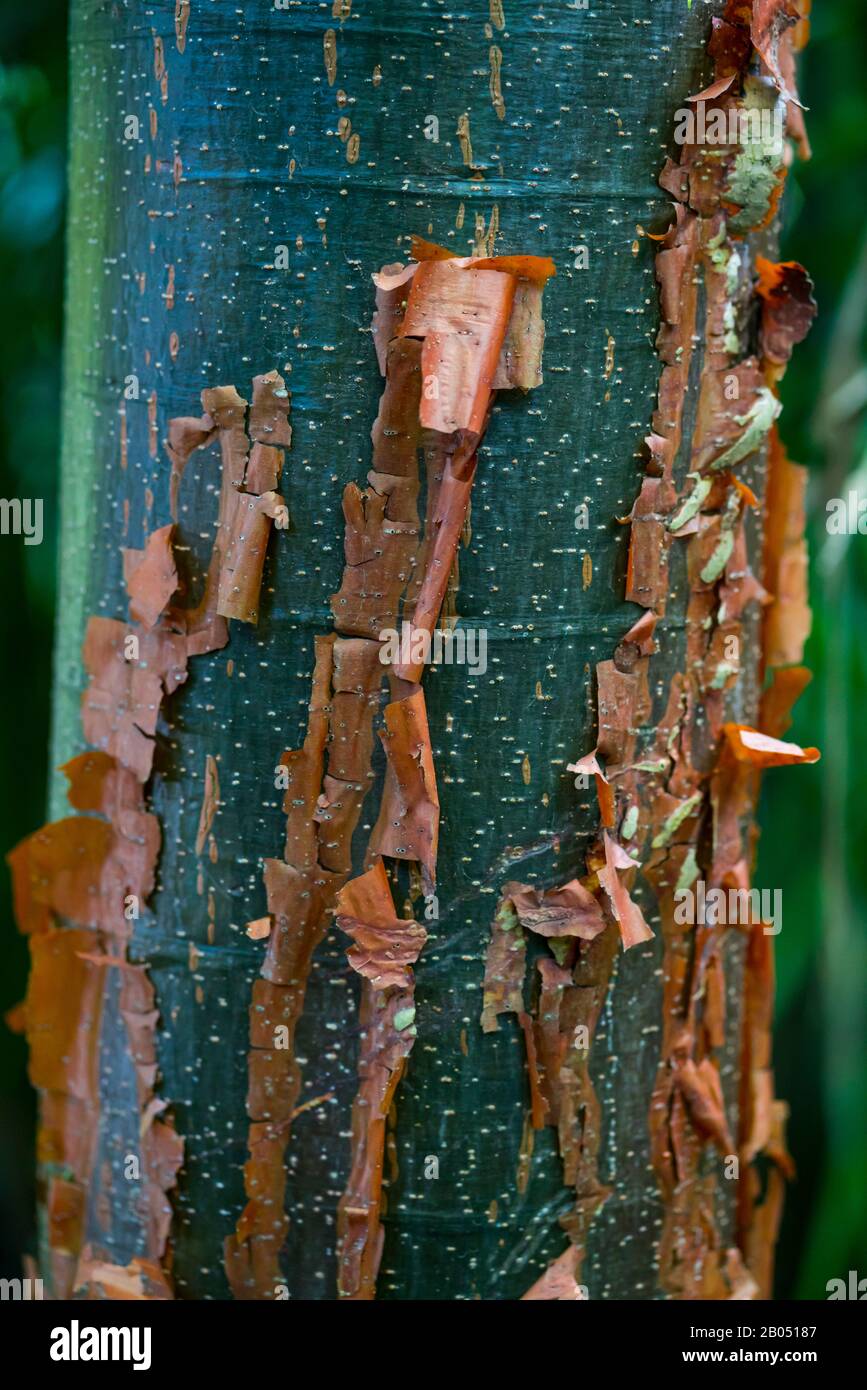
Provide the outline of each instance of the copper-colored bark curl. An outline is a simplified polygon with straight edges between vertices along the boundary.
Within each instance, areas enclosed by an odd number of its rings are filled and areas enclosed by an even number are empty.
[[[152,533],[143,551],[123,549],[124,575],[130,603],[130,616],[150,630],[156,624],[177,587],[178,579],[172,544],[173,525],[168,525]]]
[[[808,626],[800,481],[781,458],[772,427],[780,406],[773,389],[793,343],[803,336],[812,316],[808,280],[802,269],[759,262],[760,359],[747,355],[739,317],[754,286],[745,269],[739,237],[773,217],[785,175],[785,163],[740,161],[740,147],[712,151],[691,140],[683,146],[679,167],[668,160],[658,181],[677,201],[676,217],[655,258],[662,320],[657,345],[661,367],[646,477],[633,511],[626,595],[664,620],[669,550],[684,543],[688,592],[684,668],[675,675],[655,731],[642,728],[650,716],[648,661],[667,634],[628,633],[611,661],[597,665],[599,748],[606,782],[615,785],[629,854],[610,833],[615,822],[608,791],[599,797],[603,840],[588,852],[588,866],[610,894],[621,923],[632,914],[619,877],[639,861],[657,896],[664,944],[663,1042],[650,1116],[651,1150],[665,1208],[659,1255],[661,1288],[672,1297],[743,1298],[767,1295],[787,1159],[770,1068],[771,939],[752,933],[747,965],[741,1115],[740,1252],[723,1247],[715,1227],[715,1173],[702,1169],[702,1154],[711,1141],[730,1157],[733,1145],[714,1054],[724,1042],[723,928],[685,927],[674,918],[675,896],[705,872],[712,883],[746,888],[750,879],[743,824],[754,803],[761,765],[814,760],[818,752],[780,743],[803,672],[774,684],[764,704],[760,732],[736,723],[727,695],[742,674],[743,616],[750,606],[767,605],[765,660],[769,667],[798,663]],[[750,68],[753,49],[789,104],[789,129],[804,149],[807,139],[794,100],[793,52],[803,44],[806,6],[779,0],[731,0],[722,19],[714,19],[709,46],[714,81],[693,99],[736,117],[761,98]],[[548,1088],[562,1120],[568,1109],[558,1030],[572,990],[545,961],[536,1051],[561,1078],[558,1096]],[[771,472],[765,504],[766,552],[763,584],[750,571],[742,512],[758,500],[737,471],[765,446],[771,434]],[[703,352],[687,484],[678,497],[672,465],[683,450],[684,410],[696,344]],[[566,1225],[579,1250],[599,1200],[589,1173]],[[757,1203],[758,1183],[748,1164],[760,1150],[775,1164],[764,1204]],[[571,769],[597,773],[592,754]],[[704,323],[699,322],[697,286],[703,280]],[[701,863],[711,829],[707,868]]]
[[[811,629],[811,612],[807,601],[808,561],[805,538],[807,470],[789,461],[777,431],[773,431],[770,444],[767,492],[763,582],[773,599],[766,613],[763,639],[766,663],[771,667],[797,664],[801,659],[804,643]]]
[[[409,968],[416,960],[426,940],[426,930],[413,920],[401,920],[397,918],[385,869],[381,859],[368,871],[342,888],[336,898],[335,911],[337,924],[356,943],[347,949],[347,957],[352,968],[379,989],[392,987],[409,988],[412,982],[412,973]]]
[[[526,962],[526,941],[510,898],[506,897],[500,900],[491,928],[491,937],[487,947],[481,1024],[484,1032],[498,1031],[498,1015],[508,1012],[519,1014],[524,1011],[523,990]]]
[[[495,258],[482,266],[427,246],[419,266],[387,266],[375,276],[374,346],[386,382],[372,436],[374,465],[364,490],[350,483],[343,493],[345,566],[340,587],[332,599],[337,637],[318,638],[307,735],[302,749],[282,755],[288,781],[285,860],[265,861],[269,916],[262,975],[270,991],[257,984],[251,1018],[249,1161],[245,1169],[246,1205],[226,1246],[226,1270],[236,1298],[271,1298],[279,1275],[279,1251],[285,1231],[282,1156],[302,1083],[292,1044],[312,959],[336,896],[342,923],[355,939],[349,961],[362,976],[360,1086],[353,1110],[352,1171],[339,1208],[340,1292],[344,1297],[372,1298],[382,1243],[379,1208],[385,1118],[414,1035],[410,965],[425,938],[422,927],[359,901],[359,884],[372,883],[391,901],[381,863],[340,892],[351,865],[352,840],[373,775],[373,726],[384,672],[380,644],[405,614],[411,631],[429,639],[440,616],[470,498],[479,444],[494,388],[537,384],[542,346],[541,287],[554,266],[535,257]],[[435,883],[439,806],[421,679],[425,660],[412,658],[391,665],[394,698],[385,711],[386,780],[383,801],[367,854],[409,859],[421,865],[429,888]],[[219,427],[224,448],[232,458],[233,403],[209,399],[203,402]],[[279,1050],[270,1045],[262,1015],[282,1018],[289,1046]],[[425,459],[428,507],[423,537],[417,507],[420,455]],[[235,568],[231,560],[222,562],[224,575]]]
[[[579,1253],[576,1247],[570,1244],[559,1258],[551,1263],[540,1277],[522,1297],[520,1301],[577,1301],[586,1300],[587,1295],[576,1282],[576,1272],[579,1259]]]
[[[379,1221],[386,1118],[416,1034],[413,973],[411,968],[425,943],[426,933],[416,922],[398,920],[382,861],[346,886],[336,895],[337,924],[354,939],[347,953],[350,964],[362,977],[360,1084],[352,1109],[352,1168],[338,1208],[338,1289],[342,1297],[363,1300],[373,1299],[384,1234]]]
[[[165,1113],[168,1102],[157,1093],[156,1030],[160,1013],[145,966],[131,964],[125,956],[132,925],[152,891],[161,835],[156,817],[146,809],[143,785],[150,777],[162,700],[186,680],[188,657],[220,647],[228,637],[225,621],[216,611],[220,572],[228,548],[226,521],[234,493],[248,471],[251,485],[268,482],[268,444],[258,442],[248,464],[249,440],[245,431],[246,404],[230,386],[205,392],[206,416],[169,422],[167,450],[172,463],[170,494],[173,517],[184,467],[191,453],[220,433],[223,463],[219,526],[201,604],[194,610],[169,604],[179,585],[170,524],[151,533],[144,550],[123,550],[131,622],[92,616],[86,630],[82,657],[90,681],[81,699],[84,737],[96,747],[65,764],[70,805],[86,814],[66,818],[31,835],[10,854],[19,927],[31,935],[32,970],[23,1015],[31,1047],[31,1077],[42,1093],[38,1153],[46,1172],[49,1261],[54,1295],[62,1299],[84,1289],[87,1297],[171,1298],[170,1286],[159,1265],[167,1249],[172,1211],[168,1198],[183,1159],[183,1142]],[[144,1248],[125,1269],[115,1268],[85,1236],[91,1212],[100,1213],[111,1166],[98,1163],[101,1031],[118,1017],[125,1029],[135,1080],[135,1114],[143,1200],[138,1210]],[[281,378],[273,373],[254,382],[255,433],[288,442]],[[211,758],[197,848],[203,849],[219,795],[215,763]],[[155,429],[156,398],[150,411]]]
[[[578,938],[591,941],[604,930],[607,924],[598,901],[578,880],[573,880],[560,887],[543,891],[533,886],[509,882],[503,885],[502,895],[510,900],[522,926],[545,938]]]
[[[411,695],[387,705],[384,712],[385,730],[380,733],[388,764],[379,818],[371,835],[370,848],[373,854],[420,862],[432,891],[434,883],[439,827],[439,804],[427,716],[423,692],[418,690]]]

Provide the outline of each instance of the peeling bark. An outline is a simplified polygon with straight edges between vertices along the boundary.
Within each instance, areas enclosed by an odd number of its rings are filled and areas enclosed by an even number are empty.
[[[167,6],[147,16],[73,5],[74,94],[62,584],[54,747],[67,763],[72,809],[12,853],[17,911],[35,959],[25,1016],[42,1111],[46,1275],[55,1291],[122,1297],[590,1298],[768,1296],[788,1158],[770,1058],[772,942],[760,923],[682,925],[675,894],[696,883],[747,890],[760,769],[814,756],[783,741],[807,628],[802,474],[786,460],[776,432],[778,377],[813,313],[805,270],[775,261],[774,223],[787,163],[761,130],[724,145],[668,143],[676,106],[689,102],[698,120],[779,114],[803,155],[808,147],[793,71],[808,5],[720,0],[712,19],[671,0],[626,6],[622,35],[594,13],[491,4],[489,20],[344,6],[303,25],[291,12]],[[486,629],[490,669],[426,666],[426,642],[453,624]],[[130,1204],[122,1166],[128,1151],[140,1158],[139,1200]],[[114,136],[131,108],[141,112],[141,141]],[[384,630],[407,636],[383,662]],[[250,404],[233,388],[257,368]],[[386,379],[367,455],[378,373]],[[722,1173],[721,1154],[738,1159],[738,1182]]]

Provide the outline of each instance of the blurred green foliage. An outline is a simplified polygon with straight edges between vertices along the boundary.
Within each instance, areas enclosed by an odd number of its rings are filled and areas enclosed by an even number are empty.
[[[867,702],[867,650],[859,635],[867,629],[867,538],[829,547],[824,521],[827,496],[845,496],[850,477],[867,458],[867,87],[862,74],[867,22],[863,0],[819,0],[800,81],[814,154],[812,163],[794,168],[789,184],[782,254],[805,263],[814,278],[821,313],[809,339],[798,349],[784,383],[782,431],[792,457],[810,467],[814,629],[806,657],[816,677],[798,706],[792,737],[824,747],[823,762],[811,768],[774,772],[764,782],[758,883],[784,889],[783,931],[777,941],[778,975],[776,1062],[778,1092],[792,1103],[790,1140],[800,1173],[787,1202],[778,1260],[779,1296],[825,1297],[825,1283],[853,1268],[867,1275],[867,1046],[865,1022],[867,947],[867,761],[861,758],[858,712]],[[5,850],[41,822],[44,814],[55,569],[66,95],[66,5],[60,0],[31,0],[27,6],[5,5],[0,16],[0,262],[4,331],[0,337],[0,496],[43,498],[46,540],[40,547],[0,538],[0,593],[4,594],[0,761],[0,847]],[[0,1047],[0,1274],[17,1274],[21,1249],[32,1248],[32,1098],[25,1079],[24,1043],[3,1030]],[[8,876],[0,873],[0,917],[3,933],[2,1009],[14,1005],[24,992],[27,950],[11,925]],[[867,498],[867,468],[859,478],[861,495]]]
[[[806,342],[797,348],[782,386],[781,432],[791,458],[810,468],[809,521],[813,631],[805,658],[815,677],[796,708],[791,738],[822,747],[823,760],[791,780],[780,771],[767,775],[762,797],[758,884],[783,889],[784,925],[777,942],[778,991],[775,1060],[778,1093],[791,1104],[790,1146],[798,1164],[798,1179],[789,1192],[778,1256],[777,1293],[781,1297],[825,1298],[827,1281],[855,1268],[867,1274],[867,855],[867,772],[859,732],[858,714],[867,699],[867,668],[861,618],[867,631],[867,537],[856,535],[835,543],[826,532],[826,501],[856,485],[867,500],[867,473],[853,485],[852,477],[867,455],[867,94],[862,60],[867,40],[867,14],[862,0],[817,0],[799,84],[814,158],[794,167],[788,185],[782,254],[807,266],[815,282],[820,313]]]
[[[59,0],[28,0],[28,5],[4,5],[0,14],[0,288],[3,330],[0,334],[0,497],[43,499],[44,541],[27,547],[19,537],[0,537],[0,593],[3,597],[2,675],[0,681],[0,850],[4,852],[44,819],[51,656],[53,638],[63,270],[63,223],[67,66],[66,45],[66,5]],[[3,1274],[19,1274],[21,1249],[33,1251],[33,1098],[26,1080],[24,1041],[2,1029],[0,1051],[0,1264]],[[0,1007],[5,1011],[24,996],[27,950],[12,926],[8,874],[0,875],[3,968]]]

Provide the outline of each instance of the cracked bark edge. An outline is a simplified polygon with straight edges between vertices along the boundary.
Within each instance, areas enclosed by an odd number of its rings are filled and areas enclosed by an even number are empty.
[[[362,1038],[358,1066],[360,1083],[352,1108],[351,1172],[338,1206],[337,1233],[339,1254],[338,1291],[341,1297],[363,1300],[373,1299],[384,1238],[380,1214],[387,1117],[417,1033],[413,965],[423,947],[427,932],[413,920],[398,920],[382,858],[372,868],[342,887],[335,904],[338,926],[354,940],[347,953],[351,967],[362,976],[360,1016]]]
[[[286,1230],[284,1154],[302,1085],[293,1045],[314,951],[325,935],[328,916],[372,874],[382,872],[383,857],[419,862],[427,888],[434,886],[439,817],[435,773],[421,681],[425,646],[438,622],[467,514],[479,447],[496,388],[537,382],[544,334],[540,294],[554,264],[538,257],[458,258],[414,238],[415,265],[387,265],[373,277],[377,295],[372,336],[385,386],[372,432],[373,464],[365,491],[351,483],[344,490],[345,564],[340,588],[332,598],[335,635],[319,638],[305,746],[282,756],[287,771],[285,860],[266,861],[268,904],[274,925],[251,1009],[248,1163],[245,1167],[246,1206],[224,1248],[227,1275],[235,1298],[272,1298],[283,1285],[278,1256]],[[361,985],[359,1089],[353,1108],[350,1180],[338,1209],[338,1294],[345,1299],[373,1299],[382,1247],[381,1180],[387,1117],[416,1029],[395,1024],[414,1010],[411,990],[378,986],[367,977]],[[387,754],[386,782],[377,823],[368,843],[364,875],[349,882],[352,838],[371,781],[374,722],[387,669],[392,693],[381,735]],[[423,535],[417,509],[419,451],[426,461],[427,509]],[[402,618],[407,640],[391,660],[383,643]],[[256,1081],[265,1066],[270,1068],[270,1088]],[[272,1031],[275,1017],[282,1020],[279,1049]],[[349,963],[359,968],[355,946]],[[373,924],[358,919],[358,931]]]
[[[662,366],[645,478],[632,511],[626,597],[648,609],[598,670],[598,746],[571,768],[596,778],[602,838],[588,852],[587,869],[609,892],[611,910],[620,921],[636,907],[617,875],[639,865],[657,896],[663,935],[663,1045],[649,1119],[653,1161],[664,1205],[658,1279],[665,1295],[686,1298],[768,1298],[784,1180],[792,1169],[783,1134],[786,1107],[774,1100],[770,1058],[772,943],[759,921],[748,924],[738,1155],[727,1122],[715,1054],[724,1041],[723,931],[716,925],[685,932],[677,923],[674,894],[693,885],[711,846],[708,874],[712,886],[748,889],[749,871],[741,824],[754,812],[760,767],[813,760],[819,753],[776,742],[808,674],[798,666],[774,680],[765,705],[769,727],[757,731],[726,719],[726,693],[739,683],[742,614],[750,603],[769,607],[758,674],[799,661],[808,626],[802,478],[781,452],[774,424],[780,408],[776,388],[794,343],[803,337],[815,312],[806,271],[756,258],[757,286],[748,277],[752,245],[741,239],[774,218],[787,168],[762,149],[735,148],[725,159],[686,144],[679,166],[667,159],[659,183],[676,198],[676,219],[656,255],[662,321],[656,345]],[[804,153],[807,139],[794,90],[794,53],[806,42],[808,2],[799,0],[795,28],[784,28],[785,0],[731,1],[722,20],[714,20],[708,51],[714,62],[714,82],[694,99],[726,112],[785,105],[788,131]],[[607,1194],[597,1175],[598,1103],[585,1074],[576,1107],[561,1057],[568,1054],[575,957],[538,963],[544,981],[534,1015],[537,1038],[548,1046],[546,1123],[557,1123],[566,1183],[572,1182],[579,1154],[575,1209],[561,1221],[578,1253],[566,1262],[573,1283],[579,1280],[587,1230]],[[650,715],[648,676],[657,621],[664,622],[671,546],[685,541],[689,590],[685,667],[673,676],[665,710],[636,763],[636,739]],[[765,447],[770,439],[770,474],[765,500],[764,588],[749,569],[743,513],[757,498],[730,470]],[[709,1141],[744,1164],[738,1192],[738,1248],[721,1249],[713,1211],[715,1176],[702,1162]],[[696,271],[704,274],[707,298],[697,418],[683,494],[674,483],[697,316]],[[496,922],[486,978],[484,1028],[496,1027],[496,1014],[520,1002],[523,955],[505,956]],[[592,970],[600,1008],[614,963],[610,932],[589,944],[576,943],[578,967]],[[743,356],[739,330],[747,299],[759,304],[758,356]],[[532,1298],[559,1298],[566,1251],[530,1290]],[[772,1172],[764,1202],[753,1162],[762,1152]],[[647,937],[641,927],[623,935],[624,949]],[[747,70],[754,51],[764,75]],[[741,411],[728,405],[731,382]],[[609,954],[592,968],[607,942]]]
[[[188,658],[225,646],[229,632],[216,604],[234,491],[255,469],[253,454],[268,449],[272,472],[281,451],[260,442],[262,435],[288,442],[288,397],[276,372],[254,379],[254,446],[246,432],[247,405],[230,386],[204,392],[207,414],[200,420],[171,420],[166,448],[172,464],[172,511],[187,457],[219,435],[222,455],[220,514],[202,603],[194,610],[170,604],[179,582],[172,546],[173,523],[152,533],[142,551],[123,549],[124,572],[131,622],[92,616],[86,630],[82,657],[90,679],[82,698],[82,731],[93,748],[65,764],[70,805],[85,815],[64,818],[27,837],[9,855],[17,924],[30,937],[31,971],[22,1017],[30,1048],[30,1079],[40,1094],[39,1163],[47,1184],[46,1233],[53,1297],[171,1299],[170,1193],[183,1161],[183,1140],[165,1114],[169,1103],[157,1093],[156,1030],[160,1012],[146,968],[127,959],[134,923],[152,891],[160,844],[159,820],[146,809],[145,786],[150,778],[161,702],[186,679]],[[111,1233],[100,1225],[101,1195],[113,1175],[97,1163],[102,1105],[99,1050],[104,1006],[114,971],[118,971],[117,1002],[135,1075],[142,1251],[124,1268],[114,1265],[99,1241]],[[216,762],[209,757],[196,852],[201,854],[220,795]]]

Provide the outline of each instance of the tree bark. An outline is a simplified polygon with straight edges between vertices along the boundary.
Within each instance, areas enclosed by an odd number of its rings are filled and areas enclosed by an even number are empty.
[[[258,625],[233,622],[227,647],[191,657],[186,682],[162,700],[147,805],[162,829],[157,882],[129,941],[129,960],[145,965],[158,1012],[155,1090],[184,1146],[164,1264],[177,1298],[229,1298],[223,1250],[247,1204],[248,1010],[264,947],[244,930],[267,912],[261,862],[280,855],[286,824],[274,772],[285,748],[300,749],[307,731],[315,637],[333,631],[329,599],[341,585],[344,486],[365,481],[382,383],[370,334],[374,271],[407,258],[413,233],[458,254],[550,256],[558,272],[544,290],[544,382],[529,393],[499,392],[488,425],[449,600],[465,626],[487,632],[487,671],[434,665],[423,678],[441,813],[436,900],[423,949],[415,965],[416,1038],[389,1115],[377,1298],[518,1299],[567,1249],[585,1256],[572,1273],[594,1298],[651,1298],[679,1292],[665,1243],[680,1240],[653,1152],[651,1104],[681,1105],[701,1143],[718,1266],[737,1243],[737,1182],[726,1182],[680,1090],[659,1103],[660,1072],[684,1077],[672,1051],[670,981],[679,957],[647,881],[633,888],[655,937],[622,954],[609,900],[597,889],[609,926],[572,959],[579,1017],[591,1024],[589,1079],[579,1079],[583,1152],[600,1144],[593,1188],[566,1184],[556,1127],[532,1129],[527,1047],[534,1021],[505,1012],[495,1032],[480,1029],[486,954],[506,881],[548,889],[604,871],[594,779],[582,790],[566,767],[601,742],[596,663],[608,662],[644,608],[625,601],[630,513],[642,483],[660,376],[656,243],[671,221],[671,192],[658,188],[676,109],[710,80],[709,22],[726,4],[630,0],[614,8],[492,0],[465,14],[373,0],[281,8],[161,3],[149,11],[74,0],[61,586],[55,672],[55,763],[80,750],[81,643],[92,614],[128,622],[122,556],[171,522],[169,420],[200,414],[200,393],[231,383],[249,400],[251,377],[277,370],[287,379],[293,434],[280,485],[292,526],[270,537]],[[358,1088],[360,979],[346,963],[347,935],[326,917],[294,1039],[303,1082],[285,1153],[288,1230],[279,1255],[284,1297],[337,1297],[336,1211],[351,1168],[351,1112]],[[137,1153],[141,1117],[119,969],[104,965],[92,1179],[78,1239],[46,1235],[45,1267],[62,1241],[120,1268],[151,1253],[143,1180],[123,1178],[125,1156]],[[650,707],[633,760],[650,755],[695,623],[682,540],[649,669]],[[191,454],[180,487],[174,551],[182,581],[200,585],[214,539],[220,464],[214,446]],[[744,1128],[744,936],[732,930],[719,947],[727,1011],[713,1054],[730,1129]],[[757,727],[762,668],[759,609],[745,609],[740,661],[712,735],[687,752],[710,778],[723,719]],[[712,292],[704,278],[673,487],[686,495],[700,381],[711,351],[702,319]],[[646,859],[670,786],[635,773]],[[360,874],[382,794],[380,780],[364,804],[353,846],[353,873]],[[535,957],[554,959],[545,938],[530,931],[525,1008],[535,1009]],[[735,470],[762,497],[765,472],[761,447]],[[710,819],[685,838],[711,874]],[[741,242],[742,284],[751,277],[753,247],[771,248],[766,231]],[[745,543],[760,571],[761,524],[748,521]],[[398,918],[409,893],[405,877],[393,885]],[[195,847],[209,795],[217,810]],[[51,812],[68,814],[60,778]],[[752,308],[741,314],[750,343],[756,335]]]

